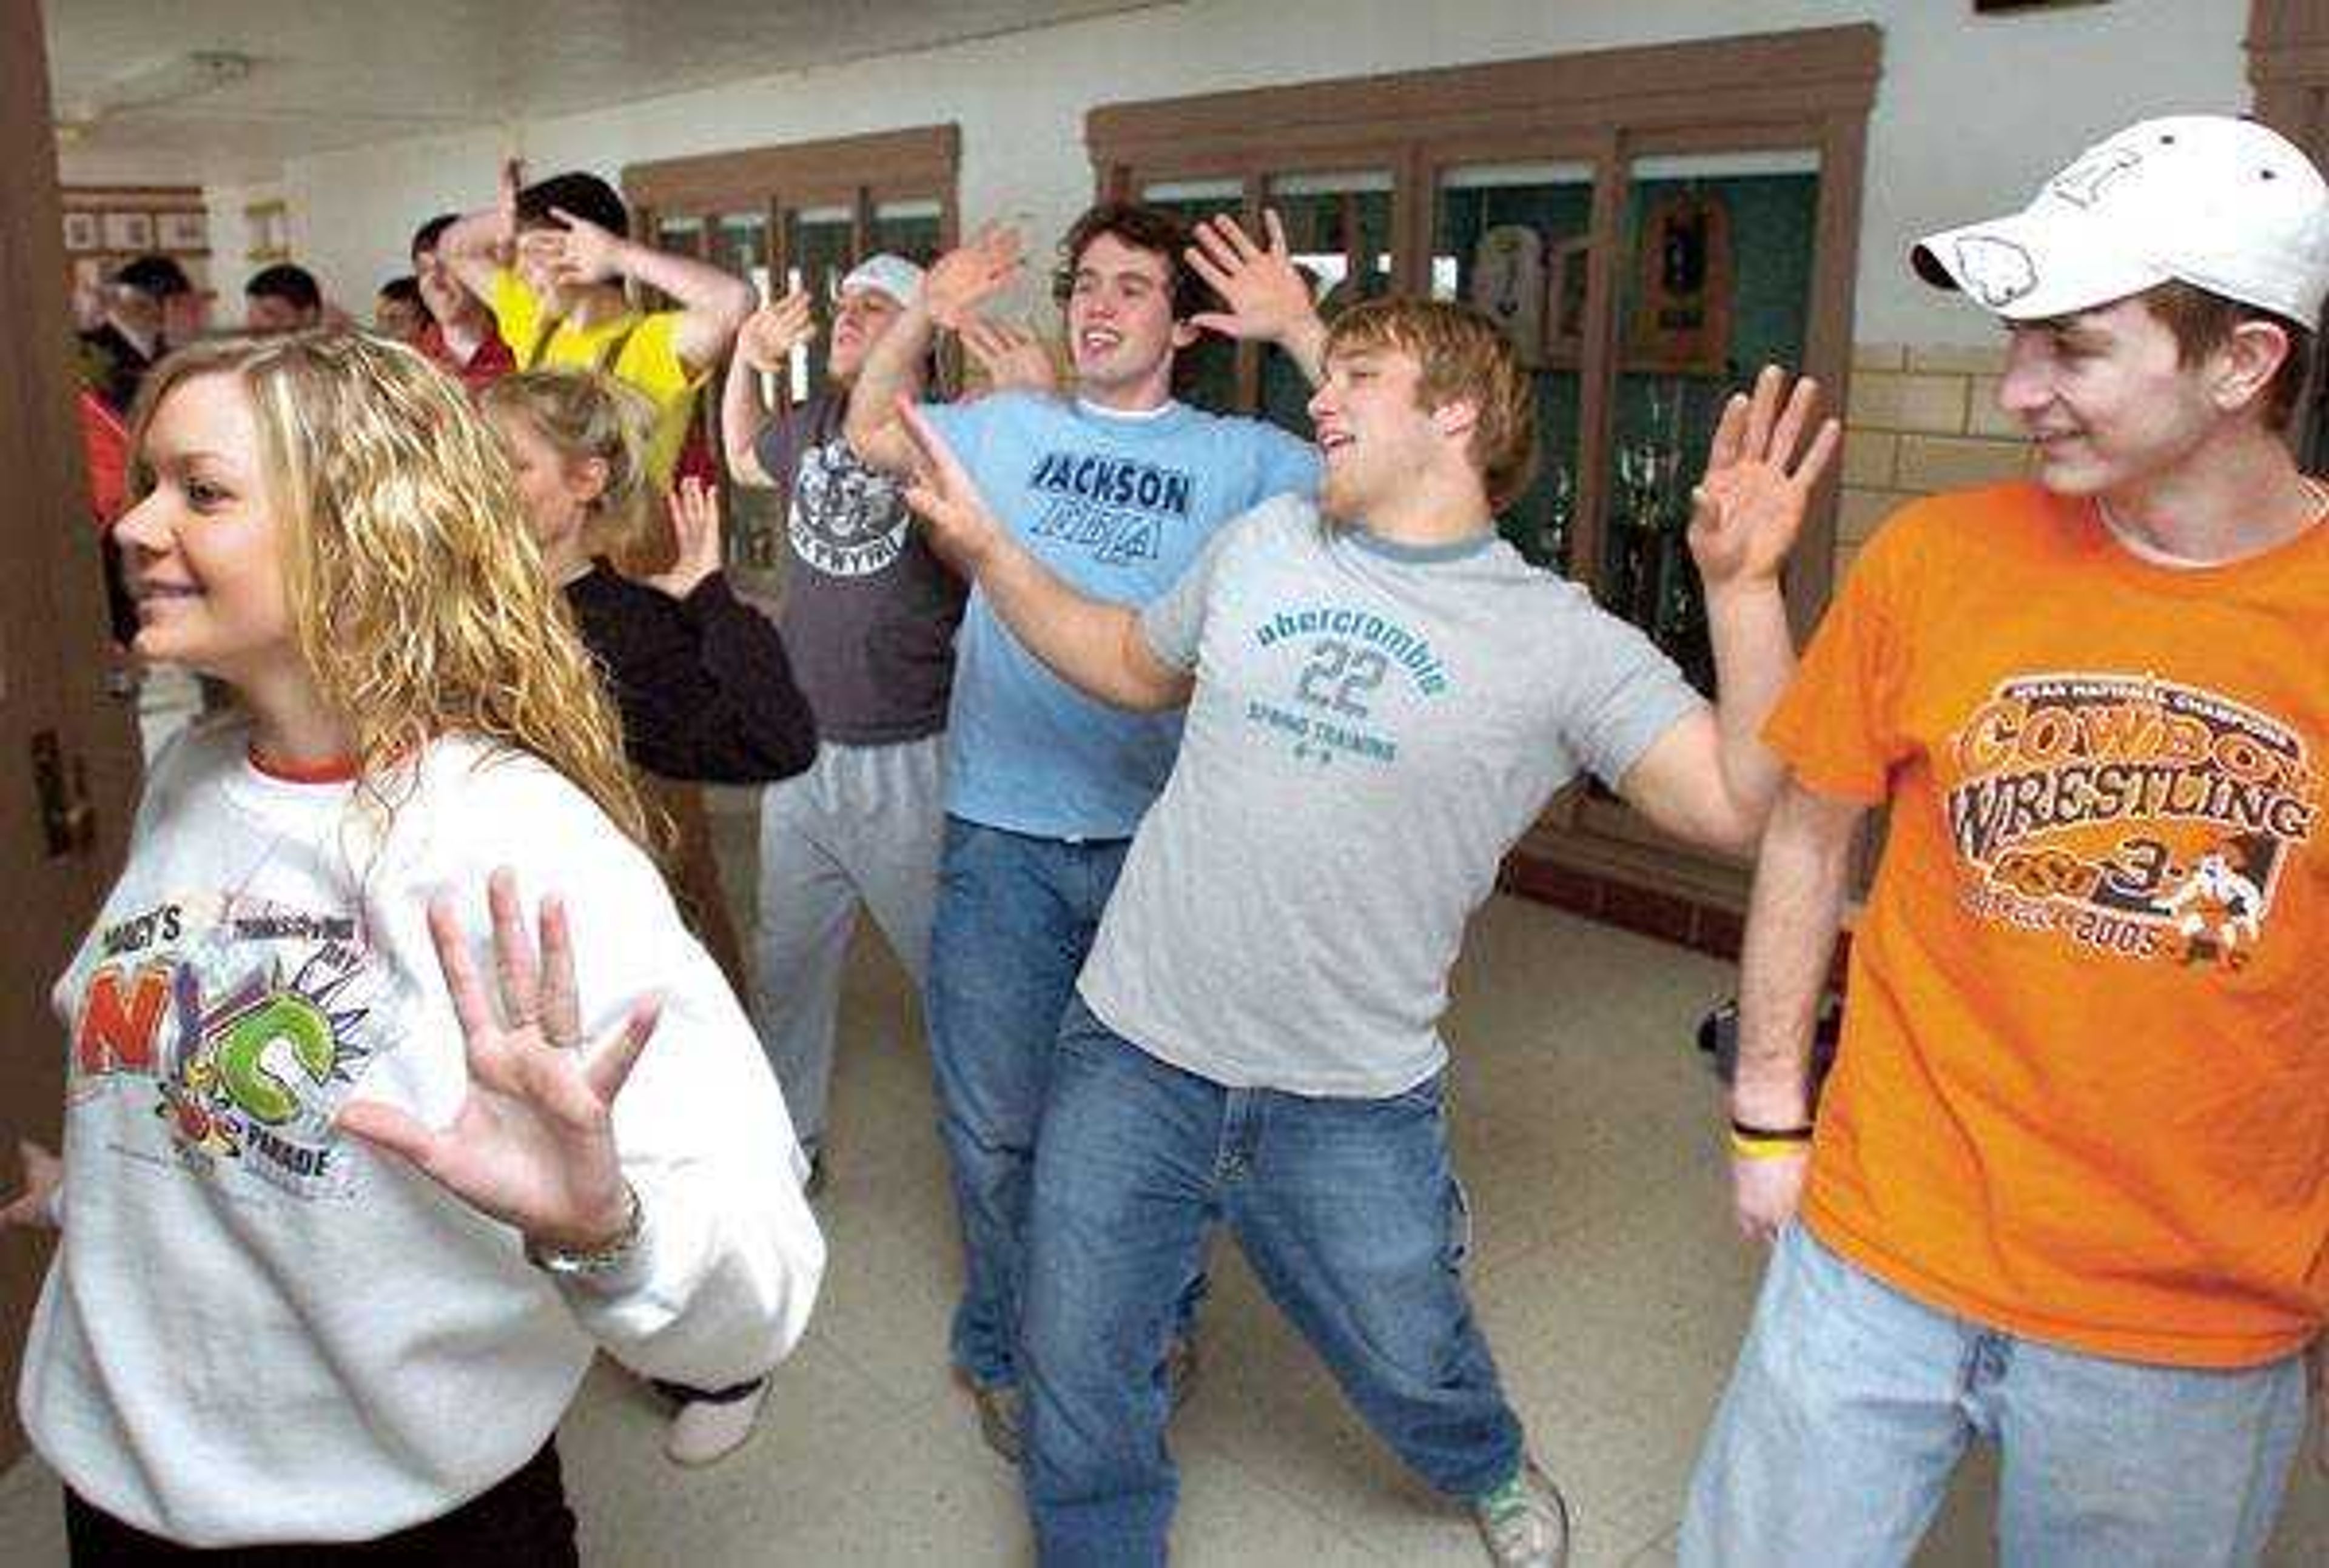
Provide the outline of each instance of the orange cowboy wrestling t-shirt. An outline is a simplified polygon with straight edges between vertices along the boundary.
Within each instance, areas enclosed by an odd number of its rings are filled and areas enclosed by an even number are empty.
[[[2200,1366],[2258,1365],[2300,1350],[2329,1317],[2329,847],[2322,822],[2329,726],[2329,523],[2257,558],[2189,570],[2142,560],[2107,533],[2094,506],[2021,484],[1937,498],[1905,508],[1868,545],[1768,726],[1768,737],[1812,791],[1893,808],[1882,866],[1854,943],[1842,1053],[1823,1102],[1802,1215],[1822,1242],[1916,1299],[2018,1335],[2119,1358]]]

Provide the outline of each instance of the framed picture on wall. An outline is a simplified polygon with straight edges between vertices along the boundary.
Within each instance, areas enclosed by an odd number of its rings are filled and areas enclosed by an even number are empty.
[[[1548,266],[1542,363],[1558,368],[1575,368],[1581,364],[1586,310],[1586,294],[1591,240],[1589,236],[1579,236],[1554,245]]]
[[[1638,256],[1635,301],[1624,342],[1626,368],[1693,376],[1722,372],[1731,328],[1735,277],[1728,209],[1718,194],[1676,192],[1657,199],[1646,216]]]
[[[105,249],[116,250],[146,251],[154,247],[154,228],[151,215],[142,212],[106,212],[102,219],[102,233]]]
[[[159,248],[171,252],[207,249],[207,218],[205,212],[191,211],[175,211],[158,213],[156,221],[156,235]]]
[[[68,210],[62,215],[64,248],[70,252],[88,252],[99,250],[103,243],[99,213]]]
[[[1545,258],[1542,238],[1532,228],[1522,223],[1490,227],[1480,236],[1473,260],[1470,303],[1495,320],[1511,340],[1525,365],[1535,365],[1542,351]]]

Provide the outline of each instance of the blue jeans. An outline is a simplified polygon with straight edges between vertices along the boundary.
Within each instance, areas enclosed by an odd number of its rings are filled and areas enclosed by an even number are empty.
[[[1363,1417],[1412,1469],[1444,1494],[1473,1498],[1509,1480],[1523,1461],[1523,1431],[1504,1398],[1460,1277],[1469,1224],[1448,1157],[1439,1079],[1385,1100],[1318,1098],[1224,1086],[1167,1065],[1117,1038],[1077,1001],[1061,1030],[1037,1164],[1025,1327],[1028,1407],[1026,1479],[1042,1563],[1114,1568],[1163,1563],[1178,1484],[1164,1438],[1169,1399],[1164,1364],[1180,1285],[1195,1268],[1209,1225],[1225,1220],[1270,1296],[1324,1359]]]
[[[1128,840],[1075,843],[1021,835],[948,817],[931,934],[926,1008],[940,1115],[965,1249],[966,1288],[954,1317],[950,1349],[956,1366],[978,1387],[1017,1383],[1016,1356],[1028,1199],[1036,1136],[1061,1022],[1127,850]]]
[[[2268,1541],[2304,1427],[2305,1394],[2300,1357],[2243,1371],[2199,1370],[2112,1360],[2020,1338],[1923,1306],[1833,1253],[1797,1225],[1783,1233],[1769,1263],[1750,1330],[1693,1479],[1680,1543],[1680,1562],[1691,1568],[1815,1562],[1841,1568],[1907,1563],[1941,1501],[1951,1474],[1973,1437],[1995,1441],[2002,1456],[1997,1531],[2002,1563],[2014,1568],[2093,1563],[2122,1568],[2253,1563]]]

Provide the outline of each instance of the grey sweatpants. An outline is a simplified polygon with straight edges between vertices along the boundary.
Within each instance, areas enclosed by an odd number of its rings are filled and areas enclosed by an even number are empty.
[[[823,1139],[844,965],[861,904],[870,911],[919,993],[925,975],[944,818],[943,734],[909,742],[864,747],[825,743],[808,772],[767,788],[762,798],[753,1014],[804,1150],[814,1152]]]

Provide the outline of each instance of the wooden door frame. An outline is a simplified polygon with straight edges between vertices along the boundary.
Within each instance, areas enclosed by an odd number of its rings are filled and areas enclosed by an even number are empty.
[[[43,25],[38,0],[0,0],[0,146],[15,175],[0,189],[0,456],[11,473],[0,528],[8,587],[0,592],[0,823],[11,886],[0,928],[7,933],[8,996],[0,999],[0,1162],[8,1189],[17,1185],[14,1142],[22,1135],[54,1144],[61,1117],[63,1044],[48,1007],[49,985],[80,941],[123,851],[139,768],[134,715],[107,692],[108,627],[96,533],[90,521],[77,408],[61,199],[50,111]],[[31,1307],[49,1252],[42,1240],[20,1232],[0,1235],[0,1385],[13,1394]],[[41,802],[22,743],[42,730],[52,734],[65,780],[91,809],[85,838],[61,854],[46,853]],[[11,1463],[24,1447],[12,1396],[0,1421],[0,1464]]]

